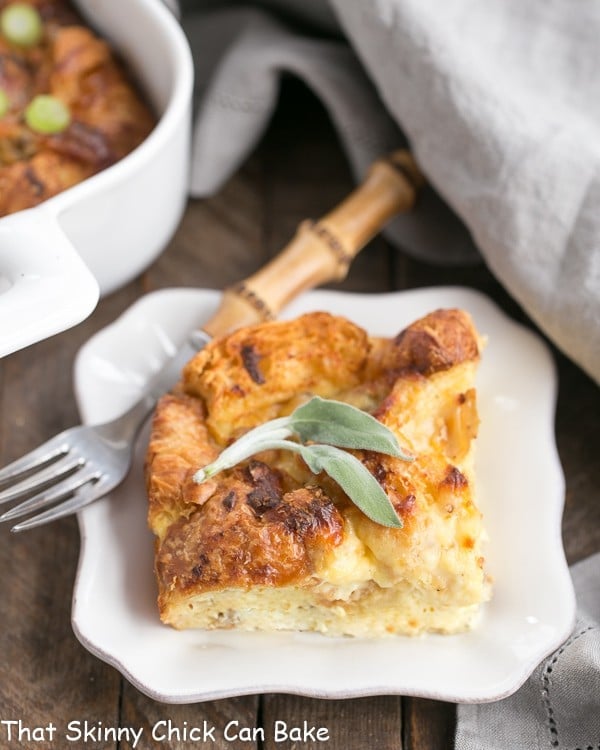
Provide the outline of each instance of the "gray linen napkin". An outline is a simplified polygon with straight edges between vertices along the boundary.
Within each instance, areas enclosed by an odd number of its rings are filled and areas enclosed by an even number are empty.
[[[578,0],[444,0],[329,0],[275,0],[234,5],[197,0],[184,0],[183,24],[189,36],[196,62],[198,110],[194,142],[192,192],[199,197],[214,192],[254,147],[266,127],[274,107],[282,71],[299,76],[319,95],[330,112],[357,178],[375,156],[403,142],[398,126],[402,127],[430,182],[467,227],[468,231],[431,191],[413,216],[397,221],[390,236],[403,248],[423,259],[454,264],[474,258],[470,235],[494,274],[558,346],[600,383],[600,43],[600,3]],[[342,28],[352,45],[331,37]]]
[[[357,180],[363,176],[370,163],[379,156],[407,143],[398,125],[383,105],[373,85],[347,42],[331,34],[336,28],[335,19],[325,3],[309,0],[304,3],[282,0],[279,5],[303,22],[310,21],[319,33],[309,36],[298,32],[293,24],[284,23],[279,15],[267,12],[258,2],[232,6],[221,2],[216,10],[211,3],[190,0],[182,21],[194,54],[196,85],[196,120],[194,133],[191,194],[198,197],[214,194],[257,144],[267,127],[276,104],[281,78],[285,73],[297,76],[311,88],[327,108]],[[432,188],[421,196],[418,210],[393,222],[386,232],[391,240],[423,260],[449,264],[472,262],[479,256],[468,231]]]
[[[542,662],[522,688],[509,698],[491,704],[459,705],[455,750],[599,750],[600,740],[600,553],[573,566],[572,573],[578,604],[578,615],[575,627],[569,639],[554,653]]]

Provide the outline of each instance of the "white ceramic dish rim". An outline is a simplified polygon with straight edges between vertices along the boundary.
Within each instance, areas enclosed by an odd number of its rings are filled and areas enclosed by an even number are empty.
[[[466,703],[495,701],[510,695],[522,685],[539,662],[563,642],[573,627],[575,612],[574,594],[562,546],[560,527],[564,498],[564,482],[554,443],[552,419],[554,412],[557,387],[554,368],[548,349],[534,334],[510,320],[487,297],[470,289],[446,287],[376,295],[364,295],[329,292],[314,292],[304,296],[299,306],[295,303],[287,313],[294,314],[311,309],[328,309],[327,300],[344,297],[353,307],[366,299],[376,296],[378,301],[391,303],[400,295],[417,299],[422,295],[434,293],[443,300],[471,301],[486,305],[511,329],[530,337],[531,343],[545,351],[550,399],[546,406],[544,442],[551,438],[547,446],[550,472],[556,489],[552,506],[552,538],[544,540],[556,556],[550,562],[555,577],[551,582],[559,593],[560,620],[552,635],[503,680],[497,681],[486,690],[479,686],[475,690],[463,684],[451,691],[437,689],[434,684],[417,686],[405,677],[391,685],[389,680],[371,681],[366,685],[356,683],[349,685],[342,680],[325,688],[288,679],[255,682],[241,687],[233,685],[217,690],[167,690],[143,680],[128,664],[127,660],[99,646],[95,637],[87,631],[81,617],[82,600],[77,594],[89,583],[85,569],[87,552],[94,529],[86,514],[94,509],[87,509],[79,517],[82,545],[73,598],[72,624],[76,636],[89,651],[114,666],[136,687],[154,699],[169,703],[189,703],[266,692],[281,692],[321,698],[338,699],[385,694],[399,694]],[[215,305],[219,294],[210,290],[164,290],[147,295],[136,303],[113,324],[96,336],[118,334],[118,327],[147,312],[144,308],[148,299],[175,294],[182,296],[207,295]],[[85,415],[85,397],[81,373],[86,366],[86,359],[97,340],[95,336],[83,348],[77,361],[76,374],[76,390]],[[449,639],[455,636],[425,636],[429,639]]]
[[[12,323],[10,332],[0,338],[0,357],[55,334],[80,322],[92,312],[99,298],[98,283],[57,225],[61,213],[78,202],[119,183],[144,163],[151,161],[164,146],[187,113],[193,82],[193,64],[189,47],[183,31],[173,14],[160,0],[142,0],[146,13],[156,19],[169,43],[174,71],[172,92],[155,127],[145,140],[129,154],[110,167],[49,199],[40,205],[0,219],[0,230],[44,223],[46,232],[55,236],[51,257],[42,258],[34,243],[23,242],[18,253],[3,253],[0,248],[0,280],[4,277],[9,282],[8,297],[4,296],[0,287],[0,318]]]

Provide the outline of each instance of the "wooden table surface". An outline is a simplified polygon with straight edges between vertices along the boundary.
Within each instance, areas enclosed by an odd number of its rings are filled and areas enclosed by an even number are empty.
[[[155,702],[135,689],[114,669],[88,653],[77,641],[70,626],[71,597],[79,550],[78,522],[72,517],[22,535],[11,535],[6,527],[0,528],[0,721],[22,721],[23,732],[19,743],[16,723],[9,742],[7,724],[0,723],[0,748],[131,748],[131,741],[72,743],[60,739],[73,719],[104,727],[145,727],[145,737],[137,747],[170,750],[204,746],[187,741],[151,741],[148,728],[158,721],[171,719],[176,726],[202,726],[204,719],[220,728],[233,718],[243,726],[271,726],[275,720],[328,727],[330,740],[322,743],[274,743],[268,731],[264,741],[226,742],[217,733],[213,748],[293,748],[326,747],[332,750],[351,750],[368,747],[416,750],[451,748],[456,714],[454,705],[413,698],[386,696],[352,700],[332,701],[273,694],[188,705],[168,705]],[[178,232],[164,254],[141,277],[102,301],[91,317],[76,328],[10,356],[0,363],[0,465],[9,462],[59,431],[78,422],[71,375],[74,355],[91,334],[108,324],[144,293],[164,287],[195,286],[219,289],[253,272],[285,244],[302,218],[322,215],[353,187],[349,171],[326,116],[314,100],[297,85],[287,83],[271,128],[251,158],[213,199],[191,200]],[[575,366],[555,351],[560,381],[556,420],[558,447],[568,483],[562,535],[570,563],[600,550],[600,465],[597,459],[600,440],[600,390]],[[416,262],[378,238],[360,255],[340,289],[369,293],[445,284],[469,285],[493,297],[511,316],[535,328],[484,267],[449,270]],[[25,728],[46,727],[51,721],[57,728],[54,740],[39,729],[28,743]]]

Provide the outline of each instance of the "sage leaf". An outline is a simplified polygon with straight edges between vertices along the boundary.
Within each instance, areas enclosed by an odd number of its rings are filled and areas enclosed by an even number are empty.
[[[193,476],[193,481],[199,484],[224,470],[231,468],[255,454],[266,450],[277,449],[289,449],[289,445],[295,445],[285,440],[292,433],[284,426],[275,426],[269,430],[263,429],[268,425],[274,425],[279,420],[273,420],[272,423],[266,423],[260,427],[247,433],[222,451],[214,461],[195,472]]]
[[[372,520],[385,526],[401,528],[402,522],[385,492],[359,459],[340,448],[370,450],[398,457],[409,462],[414,457],[402,451],[393,433],[372,416],[356,408],[341,402],[314,397],[288,416],[269,421],[249,431],[222,451],[214,461],[195,472],[193,481],[200,483],[262,451],[277,449],[287,450],[300,454],[313,473],[326,472],[344,491],[355,505]],[[301,442],[289,440],[296,435]]]
[[[317,396],[298,408],[288,417],[290,426],[303,442],[311,441],[345,448],[370,450],[409,460],[414,458],[402,451],[393,432],[371,415],[353,406],[339,401],[326,400]]]
[[[327,445],[300,446],[300,454],[312,472],[317,474],[324,470],[344,491],[355,505],[374,522],[388,527],[401,528],[403,524],[387,495],[374,477],[360,461],[353,455],[336,447]]]

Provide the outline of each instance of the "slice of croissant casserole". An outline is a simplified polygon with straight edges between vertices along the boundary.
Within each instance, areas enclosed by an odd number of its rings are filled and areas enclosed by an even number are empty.
[[[393,339],[374,338],[349,320],[320,312],[246,328],[210,343],[187,364],[178,388],[161,399],[154,416],[146,464],[150,527],[156,536],[155,566],[161,620],[177,628],[226,628],[313,631],[334,635],[377,636],[386,634],[451,633],[471,628],[489,591],[482,553],[483,526],[474,495],[473,445],[478,425],[474,380],[480,356],[480,339],[469,316],[461,310],[438,310],[412,324]],[[298,453],[281,449],[266,450],[198,484],[193,474],[216,459],[225,448],[257,425],[289,414],[316,395],[349,404],[373,415],[395,435],[400,446],[411,454],[413,461],[368,450],[349,451],[368,469],[388,497],[400,521],[397,529],[370,520],[327,473],[313,474]]]

